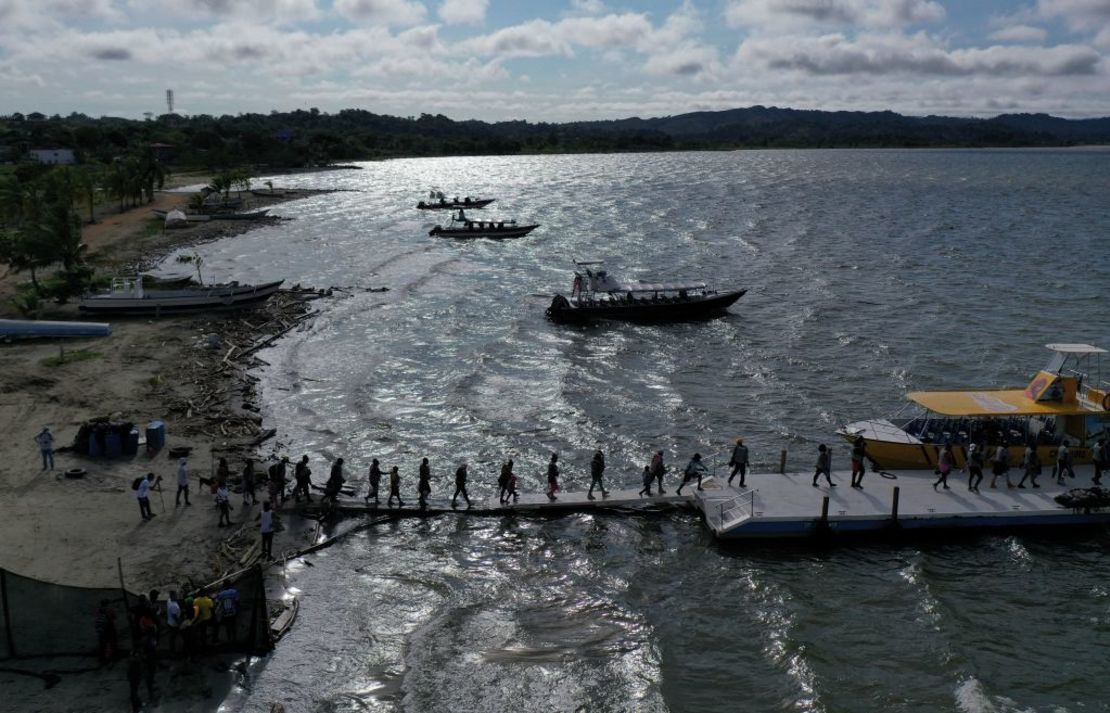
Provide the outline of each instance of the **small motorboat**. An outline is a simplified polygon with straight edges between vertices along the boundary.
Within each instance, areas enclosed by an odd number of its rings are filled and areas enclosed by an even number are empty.
[[[452,218],[451,222],[445,227],[437,225],[429,232],[430,236],[446,237],[466,239],[473,238],[484,238],[503,239],[524,237],[540,225],[536,224],[518,225],[515,220],[503,221],[491,221],[471,220],[466,216],[464,211],[460,209]]]
[[[154,315],[158,316],[185,312],[224,311],[256,306],[269,299],[279,288],[283,280],[256,285],[246,285],[235,282],[190,288],[162,290],[144,289],[142,277],[114,280],[110,289],[82,296],[77,305],[82,314]]]
[[[723,291],[709,290],[706,284],[697,282],[671,283],[652,283],[642,282],[622,284],[601,267],[605,264],[600,261],[576,261],[575,276],[570,296],[556,294],[546,312],[547,317],[557,323],[578,323],[604,319],[645,322],[660,322],[704,319],[723,315],[729,306],[745,294],[747,290]]]
[[[485,207],[492,203],[496,199],[487,199],[473,198],[468,196],[460,200],[457,196],[448,201],[446,197],[442,192],[436,191],[432,191],[429,195],[429,201],[419,201],[416,207],[422,210],[447,210],[470,209],[480,209]]]

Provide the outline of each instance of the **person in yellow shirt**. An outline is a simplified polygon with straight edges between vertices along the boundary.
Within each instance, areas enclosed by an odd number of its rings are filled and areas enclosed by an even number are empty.
[[[193,637],[198,649],[202,652],[207,644],[212,629],[214,604],[207,591],[202,591],[193,601],[194,615],[190,623]]]

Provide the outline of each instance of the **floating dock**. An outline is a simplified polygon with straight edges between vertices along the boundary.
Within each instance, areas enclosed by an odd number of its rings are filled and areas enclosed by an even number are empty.
[[[670,507],[697,508],[711,531],[720,539],[785,539],[837,534],[1028,527],[1051,527],[1110,524],[1110,511],[1081,512],[1060,506],[1053,497],[1072,489],[1092,486],[1093,466],[1076,466],[1076,477],[1059,486],[1048,468],[1038,479],[1039,488],[1016,488],[1021,476],[1012,468],[1010,478],[1015,487],[1008,489],[1004,475],[998,478],[998,488],[989,488],[993,475],[985,474],[978,493],[969,491],[967,474],[957,472],[949,476],[949,490],[931,487],[937,476],[925,469],[866,474],[863,490],[850,488],[850,471],[834,471],[833,478],[838,487],[830,487],[822,480],[818,487],[812,487],[812,473],[752,474],[747,477],[747,488],[730,487],[722,476],[705,476],[700,492],[692,481],[681,496],[674,493],[678,479],[673,479],[667,494],[642,497],[633,489],[610,490],[607,498],[598,493],[590,500],[585,492],[562,492],[554,502],[541,493],[522,494],[516,502],[502,503],[492,498],[474,498],[469,508],[461,497],[456,508],[446,496],[429,498],[427,507],[421,510],[416,499],[406,499],[404,507],[388,507],[384,497],[378,506],[361,499],[339,499],[334,508],[341,513],[421,517],[453,512],[472,515],[549,514],[611,509],[634,510],[657,510]]]

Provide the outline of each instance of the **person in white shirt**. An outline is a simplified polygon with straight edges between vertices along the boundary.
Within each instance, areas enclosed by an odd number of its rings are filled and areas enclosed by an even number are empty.
[[[166,626],[169,633],[168,640],[169,652],[171,656],[175,653],[175,646],[181,623],[181,610],[178,598],[177,592],[171,590],[166,606]]]
[[[54,469],[54,449],[53,451],[54,437],[48,428],[44,426],[41,432],[34,439],[39,448],[43,463],[43,471]]]
[[[181,458],[178,464],[176,481],[177,483],[177,491],[175,499],[175,507],[179,506],[182,495],[184,495],[185,505],[190,507],[189,494],[189,485],[187,461],[186,458]]]
[[[136,489],[136,497],[139,503],[141,515],[144,521],[152,519],[154,515],[151,511],[149,497],[149,492],[155,485],[161,481],[161,477],[156,478],[153,473],[148,473],[145,477],[140,480]]]
[[[263,509],[260,516],[261,552],[259,557],[269,560],[273,560],[272,551],[272,543],[274,531],[273,522],[273,513],[269,501],[263,501]]]

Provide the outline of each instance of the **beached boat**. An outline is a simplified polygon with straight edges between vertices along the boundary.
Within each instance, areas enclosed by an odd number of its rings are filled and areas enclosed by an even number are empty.
[[[469,209],[480,209],[485,207],[492,203],[496,199],[485,199],[465,197],[461,200],[456,196],[449,201],[442,192],[433,191],[429,195],[428,201],[419,201],[416,207],[422,210],[446,210]]]
[[[267,217],[269,209],[264,209],[250,212],[240,213],[229,212],[208,214],[202,213],[184,212],[178,209],[168,211],[160,209],[151,209],[154,214],[165,219],[169,228],[169,223],[186,222],[207,222],[213,220],[259,220]]]
[[[1110,437],[1110,384],[1101,380],[1100,357],[1106,350],[1086,344],[1048,344],[1054,355],[1046,367],[1037,373],[1024,389],[936,391],[911,392],[905,395],[915,412],[882,419],[857,421],[843,426],[837,433],[850,441],[863,437],[869,457],[883,469],[936,468],[940,448],[948,443],[959,467],[964,467],[968,445],[987,446],[987,463],[999,445],[1008,447],[1011,467],[1020,463],[1026,446],[1035,446],[1041,463],[1051,469],[1060,445],[1066,442],[1074,463],[1091,463],[1093,443],[1101,437]]]
[[[519,225],[514,220],[504,221],[478,221],[467,218],[463,210],[459,210],[452,218],[450,223],[445,227],[437,225],[429,232],[430,236],[446,237],[466,239],[475,238],[486,238],[503,239],[524,237],[536,228],[539,224]]]
[[[256,285],[244,285],[236,282],[198,287],[167,290],[155,290],[145,289],[140,276],[134,280],[116,280],[108,290],[87,295],[81,298],[78,304],[80,312],[88,314],[111,314],[128,315],[151,314],[158,315],[191,312],[226,311],[256,306],[270,298],[284,281],[278,281]]]
[[[549,319],[558,323],[587,322],[597,320],[650,321],[682,321],[708,318],[724,314],[729,306],[745,294],[747,290],[719,291],[708,289],[707,285],[699,282],[661,283],[640,282],[625,284],[618,281],[604,269],[601,261],[576,261],[575,265],[582,271],[576,270],[570,297],[556,294],[546,312]]]

